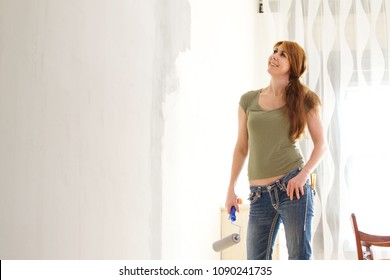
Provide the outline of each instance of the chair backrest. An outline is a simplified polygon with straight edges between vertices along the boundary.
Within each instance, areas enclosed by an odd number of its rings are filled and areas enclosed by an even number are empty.
[[[355,236],[357,250],[358,260],[374,260],[374,255],[372,250],[372,246],[390,247],[390,236],[376,235],[366,233],[359,230],[356,216],[353,212],[351,215],[351,220]]]

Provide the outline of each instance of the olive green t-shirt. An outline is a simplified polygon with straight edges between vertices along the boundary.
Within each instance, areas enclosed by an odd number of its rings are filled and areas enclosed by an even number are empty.
[[[250,91],[242,95],[239,103],[241,107],[245,112],[247,117],[247,123],[249,147],[248,174],[249,180],[269,178],[288,173],[299,167],[303,167],[304,163],[303,157],[295,142],[290,140],[289,135],[290,124],[288,119],[283,111],[283,107],[272,110],[265,110],[259,104],[259,96],[260,90]]]

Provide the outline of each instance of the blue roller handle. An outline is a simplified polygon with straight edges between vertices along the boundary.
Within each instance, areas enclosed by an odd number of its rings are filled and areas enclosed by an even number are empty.
[[[233,206],[232,206],[230,211],[229,218],[232,222],[235,222],[236,220],[236,208]]]

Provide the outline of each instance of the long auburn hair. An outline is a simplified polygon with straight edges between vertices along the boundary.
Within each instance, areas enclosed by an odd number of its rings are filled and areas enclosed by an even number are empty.
[[[305,130],[307,123],[307,113],[312,109],[317,110],[321,103],[319,97],[305,85],[301,83],[300,78],[306,70],[306,56],[305,52],[301,46],[295,42],[289,41],[280,41],[276,43],[274,47],[283,46],[288,56],[290,67],[290,73],[289,82],[285,90],[285,112],[290,122],[289,138],[293,141],[295,141],[301,137]]]

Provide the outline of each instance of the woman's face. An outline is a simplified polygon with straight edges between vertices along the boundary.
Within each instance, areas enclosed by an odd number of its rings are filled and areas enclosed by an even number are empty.
[[[284,49],[282,44],[280,45],[275,47],[273,52],[271,56],[269,57],[268,66],[268,72],[272,75],[284,76],[285,74],[288,78],[289,76],[290,65],[288,55]]]

